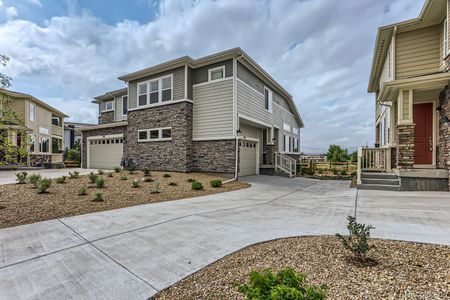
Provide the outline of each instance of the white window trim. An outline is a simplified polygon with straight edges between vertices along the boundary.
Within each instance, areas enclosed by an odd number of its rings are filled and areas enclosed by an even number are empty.
[[[288,123],[283,123],[283,130],[290,133],[291,131],[291,125],[287,124]]]
[[[172,131],[172,127],[161,127],[163,128],[158,128],[144,129],[138,130],[138,136],[137,134],[138,140],[138,142],[147,142],[168,141],[172,140]],[[169,138],[162,138],[162,131],[168,129],[170,129],[171,131],[171,137]],[[158,130],[158,138],[156,139],[150,139],[150,131],[156,131],[154,130]],[[142,132],[147,132],[147,138],[145,139],[140,139],[139,137],[139,133]]]
[[[121,97],[122,101],[122,108],[121,115],[123,116],[127,116],[129,107],[129,100],[128,95],[124,95]],[[127,97],[127,112],[125,115],[123,110],[124,108],[124,98]]]
[[[58,117],[54,117],[52,116],[52,121],[53,121],[53,119],[57,119],[58,121],[58,125],[54,125],[53,122],[52,122],[53,127],[54,126],[61,126],[60,118]]]
[[[265,85],[264,90],[264,106],[265,110],[271,113],[273,112],[273,91],[267,87]],[[265,93],[266,89],[268,92],[268,98],[269,96],[268,103],[268,108],[265,107]]]
[[[111,101],[104,101],[104,106],[106,108],[101,111],[104,112],[114,111],[114,100],[109,100]],[[107,109],[107,105],[108,103],[112,103],[112,109]]]
[[[36,105],[34,103],[30,102],[30,106],[29,119],[31,122],[36,122]],[[32,109],[33,106],[33,111]]]
[[[50,138],[48,137],[43,136],[39,136],[39,148],[38,146],[39,153],[51,153],[51,149]],[[48,149],[47,149],[48,151],[47,152],[41,151],[42,149],[41,150],[42,146],[42,142],[45,140],[47,140],[48,144]]]
[[[137,83],[137,106],[138,108],[147,107],[157,106],[162,104],[163,103],[169,103],[172,101],[174,101],[173,96],[174,87],[173,84],[173,74],[168,74],[170,75],[165,75],[157,78],[153,78],[148,80]],[[163,92],[162,84],[162,80],[170,77],[171,81],[171,100],[162,101],[162,90]],[[156,103],[150,104],[150,82],[155,82],[153,81],[158,81],[158,102]],[[139,87],[145,84],[146,86],[146,104],[142,105],[139,104],[139,96],[144,95],[139,93]]]
[[[225,67],[224,65],[222,66],[209,69],[208,70],[208,82],[224,79],[225,77]],[[212,75],[211,77],[212,72],[217,71],[215,70],[219,70],[222,69],[223,78],[222,76],[222,78],[212,79]]]
[[[448,48],[449,43],[448,28],[448,21],[446,18],[444,21],[444,26],[443,47],[443,57],[446,58],[448,54],[449,50]]]

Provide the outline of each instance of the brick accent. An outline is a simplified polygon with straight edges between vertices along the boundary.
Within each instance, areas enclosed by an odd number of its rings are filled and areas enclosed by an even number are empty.
[[[398,168],[404,168],[402,169],[412,168],[414,163],[414,132],[415,124],[403,124],[401,125],[397,125],[397,152],[396,150],[397,164]]]
[[[117,126],[119,127],[115,127],[100,129],[87,130],[82,132],[82,168],[87,168],[87,138],[91,136],[99,136],[117,134],[123,134],[124,136],[123,140],[124,140],[123,148],[126,149],[127,138],[126,137],[126,126]]]
[[[129,159],[131,157],[138,168],[148,167],[152,170],[162,170],[187,172],[192,170],[192,126],[193,108],[192,103],[185,102],[140,110],[136,110],[128,112],[127,142],[124,146],[124,158]],[[138,130],[157,128],[172,127],[172,140],[166,141],[138,142]]]
[[[275,149],[275,145],[264,145],[265,158],[264,159],[263,164],[271,165],[274,164],[274,157]]]
[[[214,141],[193,141],[193,171],[198,171],[220,173],[235,174],[235,169],[236,147],[235,140],[218,140]]]
[[[109,111],[111,112],[102,112],[99,118],[99,124],[104,124],[113,123],[114,121],[114,111]]]

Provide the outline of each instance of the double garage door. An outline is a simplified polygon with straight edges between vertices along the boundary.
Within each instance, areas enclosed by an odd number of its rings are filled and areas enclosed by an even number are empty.
[[[119,167],[122,159],[123,153],[123,137],[110,137],[106,136],[103,138],[89,139],[88,144],[88,168],[99,169],[112,169],[115,167]]]
[[[257,162],[257,142],[253,141],[248,141],[242,140],[239,142],[240,160],[239,176],[243,176],[254,175],[256,174]]]

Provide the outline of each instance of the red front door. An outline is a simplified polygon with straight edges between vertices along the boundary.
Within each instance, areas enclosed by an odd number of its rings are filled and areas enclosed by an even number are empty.
[[[414,104],[413,109],[413,121],[415,124],[415,132],[414,155],[414,164],[432,164],[433,136],[433,103],[424,103],[422,104]]]

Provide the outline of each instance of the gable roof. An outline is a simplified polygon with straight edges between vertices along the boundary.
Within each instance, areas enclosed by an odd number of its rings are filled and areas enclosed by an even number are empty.
[[[283,87],[260,66],[244,51],[241,48],[237,47],[210,55],[195,59],[194,59],[189,56],[184,56],[156,65],[118,77],[118,79],[128,82],[180,67],[186,65],[194,69],[217,62],[220,62],[228,59],[237,58],[242,62],[244,61],[247,65],[251,66],[254,71],[255,75],[259,76],[262,80],[266,81],[281,95],[288,100],[288,104],[301,127],[304,128],[304,123],[299,113],[292,97]]]
[[[94,103],[100,103],[100,101],[110,99],[115,97],[118,96],[127,94],[128,90],[128,88],[120,88],[122,89],[118,89],[111,91],[105,93],[105,94],[94,97],[95,100],[91,102]]]
[[[426,0],[418,17],[416,18],[396,23],[380,27],[378,29],[374,50],[368,88],[368,92],[376,92],[379,88],[379,80],[394,32],[398,32],[398,33],[410,31],[440,23],[442,20],[442,15],[444,15],[447,9],[447,0]]]

